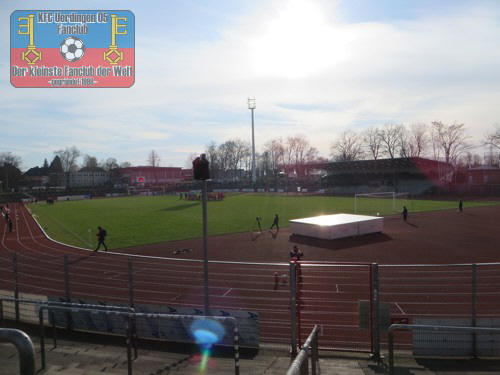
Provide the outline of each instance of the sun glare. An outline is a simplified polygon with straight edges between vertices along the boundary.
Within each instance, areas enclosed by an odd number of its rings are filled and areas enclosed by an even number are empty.
[[[334,55],[332,42],[334,32],[323,17],[319,3],[305,0],[290,0],[282,12],[268,24],[266,32],[255,39],[254,52],[255,62],[258,74],[288,78],[302,78],[318,72],[323,68],[331,65]]]

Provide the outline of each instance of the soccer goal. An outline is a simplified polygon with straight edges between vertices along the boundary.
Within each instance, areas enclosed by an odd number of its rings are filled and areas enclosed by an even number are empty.
[[[396,212],[401,212],[405,205],[409,210],[409,198],[410,194],[407,192],[402,193],[390,192],[381,192],[379,193],[365,193],[355,194],[355,203],[354,212],[361,214],[377,215],[392,214]]]

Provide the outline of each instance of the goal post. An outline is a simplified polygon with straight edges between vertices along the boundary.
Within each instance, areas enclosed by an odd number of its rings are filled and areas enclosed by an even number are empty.
[[[361,193],[355,194],[354,209],[354,213],[377,215],[392,214],[397,212],[401,212],[404,206],[409,206],[409,200],[410,194],[407,192],[402,193],[390,192],[380,192],[376,193]]]

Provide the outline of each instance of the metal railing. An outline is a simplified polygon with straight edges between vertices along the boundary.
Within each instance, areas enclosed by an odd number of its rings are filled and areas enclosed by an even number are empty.
[[[457,332],[488,333],[493,332],[500,333],[500,328],[480,327],[467,327],[451,326],[429,325],[405,324],[394,324],[389,327],[388,334],[388,358],[389,374],[394,375],[394,334],[393,334],[395,330],[417,330],[438,331]]]
[[[316,324],[310,335],[309,335],[302,348],[286,373],[286,375],[309,375],[309,349],[311,354],[311,370],[310,374],[314,375],[319,374],[318,351],[318,327]]]
[[[294,263],[208,262],[212,270],[211,303],[214,310],[255,312],[258,318],[259,341],[290,344],[294,355],[315,323],[321,326],[322,332],[321,349],[372,353],[375,358],[380,357],[380,351],[386,347],[385,331],[392,320],[428,324],[421,318],[445,317],[451,319],[470,319],[470,326],[485,325],[480,321],[500,315],[500,305],[496,298],[500,292],[500,263],[423,265],[331,264],[301,262],[303,284]],[[162,312],[162,307],[167,306],[181,310],[181,314],[189,314],[186,308],[202,306],[202,294],[197,292],[203,286],[201,261],[155,257],[145,257],[106,253],[105,257],[113,257],[113,263],[100,263],[95,256],[70,255],[47,257],[34,263],[28,254],[8,254],[0,257],[0,286],[16,297],[38,290],[40,295],[71,300],[124,304],[131,307],[148,305],[153,308],[147,311]],[[367,326],[362,326],[361,303],[367,300],[369,305]],[[19,302],[14,302],[13,316],[19,321]],[[248,332],[243,327],[243,321],[239,320],[241,332]],[[398,346],[409,346],[410,342],[398,342]],[[157,286],[169,285],[168,290]],[[231,291],[227,296],[222,291]],[[247,298],[234,298],[239,295]]]
[[[45,354],[45,334],[43,312],[45,310],[53,312],[53,311],[74,312],[91,312],[118,315],[124,317],[124,322],[126,329],[127,362],[128,366],[128,374],[132,375],[132,364],[131,345],[133,333],[131,329],[131,325],[130,323],[132,318],[135,314],[130,312],[116,311],[110,311],[99,309],[94,309],[86,307],[86,305],[81,305],[81,307],[69,306],[57,306],[45,304],[41,304],[39,308],[39,324],[40,336],[41,358],[41,370],[45,369],[46,365]],[[55,330],[54,318],[53,320],[53,325]]]
[[[35,375],[35,353],[33,344],[29,336],[22,331],[16,329],[12,329],[0,328],[0,342],[9,343],[13,344],[17,349],[19,353],[20,371],[20,375]]]
[[[131,339],[135,334],[134,329],[130,323],[134,320],[138,318],[179,319],[189,320],[200,319],[208,319],[233,322],[233,342],[235,365],[235,375],[239,375],[240,371],[239,354],[239,330],[236,318],[232,317],[209,316],[189,315],[165,314],[153,314],[129,312],[117,311],[93,310],[82,305],[82,308],[59,306],[45,305],[41,305],[39,311],[40,339],[41,353],[42,369],[45,369],[45,352],[44,337],[43,310],[51,311],[88,312],[99,312],[107,314],[123,316],[126,329],[127,363],[128,375],[132,375]]]
[[[129,307],[96,305],[76,303],[52,301],[39,300],[4,297],[0,297],[0,322],[4,325],[4,315],[3,302],[11,302],[15,304],[16,308],[16,316],[19,316],[19,304],[34,304],[36,310],[40,311],[40,306],[44,305],[66,307],[68,312],[73,311],[76,309],[83,309],[87,312],[94,312],[117,311],[126,312],[134,314],[135,310]],[[132,320],[132,335],[134,347],[134,359],[137,358],[137,336],[134,326],[134,320]],[[54,316],[52,316],[53,340],[53,348],[57,348],[57,334]],[[68,319],[68,324],[72,320]],[[44,351],[42,351],[42,356],[44,355]],[[71,328],[69,324],[67,328]]]
[[[10,298],[0,298],[0,318],[3,323],[3,301],[14,303],[18,309],[21,303],[35,304],[38,310],[41,354],[41,370],[46,369],[45,339],[44,310],[52,314],[51,320],[53,331],[54,348],[57,348],[57,340],[55,320],[53,315],[54,311],[58,311],[70,313],[102,313],[109,315],[121,316],[124,320],[126,333],[127,361],[128,374],[132,375],[132,361],[138,358],[137,343],[137,336],[135,323],[137,318],[143,318],[196,320],[209,319],[216,321],[229,321],[233,327],[233,342],[235,371],[235,375],[239,375],[240,371],[239,340],[240,335],[237,321],[235,317],[221,316],[211,316],[168,314],[159,314],[137,313],[133,308],[125,307],[96,305],[72,303]],[[134,358],[132,358],[132,341],[134,344]],[[34,356],[33,358],[33,369],[34,367]],[[23,360],[23,362],[30,363]],[[32,375],[28,373],[25,375]]]

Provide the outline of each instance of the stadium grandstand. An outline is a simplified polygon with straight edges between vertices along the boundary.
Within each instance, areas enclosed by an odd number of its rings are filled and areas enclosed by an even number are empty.
[[[368,192],[401,191],[410,192],[414,194],[425,194],[441,192],[449,189],[454,177],[454,167],[449,163],[417,157],[404,158],[382,159],[345,162],[334,162],[326,165],[326,184],[330,193],[341,194],[351,194]]]

